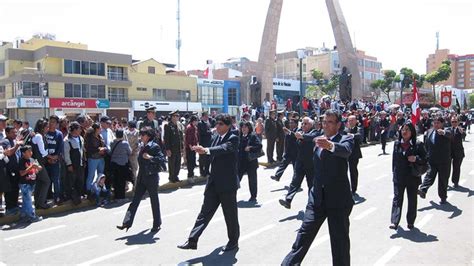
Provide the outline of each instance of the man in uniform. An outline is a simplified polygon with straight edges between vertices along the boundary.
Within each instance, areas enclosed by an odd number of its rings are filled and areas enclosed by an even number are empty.
[[[283,157],[285,141],[285,133],[283,129],[284,127],[283,116],[284,118],[284,111],[283,110],[279,111],[278,110],[277,121],[276,119],[277,131],[276,147],[277,155],[277,159],[278,163],[283,161]]]
[[[145,127],[149,127],[155,130],[155,132],[158,139],[160,135],[161,137],[160,130],[160,129],[158,121],[156,119],[156,107],[153,106],[153,107],[146,108],[146,118],[138,123],[138,131]]]
[[[183,131],[179,125],[179,111],[177,110],[169,114],[171,118],[168,124],[164,128],[164,143],[166,154],[168,158],[169,181],[173,183],[180,181],[178,177],[181,166],[181,159],[183,147]]]
[[[272,164],[276,161],[273,159],[273,155],[275,146],[275,142],[277,137],[277,126],[275,116],[276,110],[271,110],[268,118],[266,119],[265,124],[265,134],[267,141],[267,153],[268,163]]]

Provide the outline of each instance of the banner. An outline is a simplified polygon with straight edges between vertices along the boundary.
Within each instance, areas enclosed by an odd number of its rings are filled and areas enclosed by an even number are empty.
[[[105,109],[110,108],[110,104],[109,100],[105,99],[86,99],[66,98],[52,98],[49,100],[50,108],[96,108]]]
[[[441,91],[440,104],[442,107],[447,108],[451,106],[452,100],[452,92],[450,91]]]

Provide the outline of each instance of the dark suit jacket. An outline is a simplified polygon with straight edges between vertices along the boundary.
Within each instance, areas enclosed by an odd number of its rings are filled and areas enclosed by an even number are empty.
[[[276,120],[271,120],[273,119],[269,118],[265,121],[265,135],[267,139],[273,139],[277,138],[277,125]]]
[[[141,148],[138,156],[138,160],[139,168],[138,177],[143,178],[153,177],[158,176],[158,174],[162,169],[166,169],[165,158],[163,154],[159,145],[154,142],[152,142],[142,148]],[[144,153],[148,153],[152,158],[148,160],[144,159],[143,156]]]
[[[211,141],[212,133],[210,127],[210,123],[202,120],[198,122],[198,133],[199,141],[200,145],[204,147],[208,147],[211,145]]]
[[[355,128],[347,128],[345,129],[345,133],[348,134],[349,133],[354,135],[354,146],[350,158],[349,156],[349,160],[353,160],[362,158],[362,154],[361,150],[360,145],[362,141],[363,134],[362,127],[358,126],[353,127]]]
[[[314,198],[315,207],[322,206],[323,203],[325,208],[347,208],[353,206],[354,202],[352,196],[351,189],[347,172],[348,168],[348,159],[352,151],[354,144],[353,136],[337,134],[332,140],[335,146],[334,152],[323,150],[321,153],[321,157],[319,157],[316,149],[313,156],[315,171],[313,190],[311,194]]]
[[[209,148],[211,165],[210,174],[206,187],[206,192],[212,184],[214,188],[218,193],[231,192],[235,192],[239,187],[238,170],[237,172],[238,157],[239,137],[233,134],[229,131],[225,136],[220,144]],[[215,140],[216,142],[220,135],[214,135],[212,139],[211,145],[215,145]]]
[[[458,128],[455,130],[451,129],[452,133],[451,143],[451,147],[452,151],[451,150],[452,156],[452,158],[462,158],[465,156],[463,144],[463,136],[467,133],[463,132],[462,135]]]
[[[285,149],[284,158],[287,159],[292,160],[296,160],[297,154],[297,140],[294,134],[296,131],[296,129],[290,133],[285,135]]]
[[[170,122],[164,126],[164,140],[165,148],[166,150],[170,150],[174,152],[181,152],[181,151],[183,147],[183,132],[178,125],[176,125],[171,122]]]
[[[254,169],[258,168],[258,159],[250,161],[248,159],[248,154],[251,153],[259,153],[262,149],[262,145],[260,141],[257,136],[253,133],[245,137],[241,136],[240,135],[239,148],[239,170],[244,171],[242,170]],[[249,152],[245,151],[246,146],[250,146],[251,147]]]
[[[297,140],[297,156],[296,160],[301,163],[302,163],[305,169],[306,169],[314,167],[313,165],[312,156],[313,156],[314,144],[313,139],[319,135],[319,133],[315,130],[313,130],[303,135],[303,139]],[[301,133],[303,133],[302,130]]]
[[[404,154],[402,148],[400,144],[401,142],[397,140],[394,144],[394,149],[392,159],[392,163],[393,181],[395,184],[406,185],[418,186],[421,182],[421,176],[415,176],[411,175],[411,163],[407,160],[408,156],[414,155],[418,158],[416,163],[422,164],[427,163],[427,154],[423,143],[418,142],[414,145],[410,145],[410,147]]]
[[[426,136],[425,141],[425,146],[427,151],[427,155],[429,163],[436,164],[450,164],[451,160],[451,133],[450,129],[445,129],[446,134],[444,136],[436,133],[434,129],[431,129]],[[431,140],[432,134],[436,134],[434,145]]]

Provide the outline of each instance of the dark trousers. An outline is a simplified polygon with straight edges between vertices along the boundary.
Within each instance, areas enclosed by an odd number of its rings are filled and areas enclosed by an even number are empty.
[[[291,202],[298,191],[301,187],[302,182],[304,177],[306,177],[307,184],[309,189],[313,186],[314,172],[314,168],[312,167],[305,167],[301,162],[297,161],[296,160],[295,170],[288,192],[286,196],[286,201]]]
[[[320,207],[315,207],[313,201],[314,203],[313,195],[310,196],[306,209],[303,222],[298,232],[296,240],[294,243],[290,252],[285,258],[282,263],[282,265],[299,265],[303,260],[324,221],[328,218],[328,224],[331,243],[332,259],[332,264],[336,266],[343,265],[350,265],[350,259],[349,216],[353,208],[351,207],[340,209],[328,209],[322,206],[325,206],[324,199]]]
[[[209,175],[210,171],[209,173],[210,163],[209,156],[205,154],[201,154],[200,156],[199,154],[199,164],[200,174],[201,176],[205,176]]]
[[[136,213],[143,196],[144,196],[145,192],[148,192],[150,198],[153,217],[153,228],[160,227],[162,223],[161,217],[159,200],[158,195],[158,186],[159,176],[139,176],[138,178],[136,190],[131,203],[126,213],[123,223],[125,225],[132,226],[134,219]]]
[[[5,197],[6,210],[9,210],[14,209],[18,207],[19,192],[19,188],[18,173],[16,175],[12,175],[12,174],[8,169],[7,171],[7,178],[9,179],[10,183],[10,190],[6,192],[5,193],[4,197]]]
[[[196,152],[193,151],[189,149],[186,149],[186,160],[188,173],[187,177],[194,177],[194,169],[196,166]]]
[[[441,199],[447,199],[447,191],[448,183],[450,172],[450,164],[435,164],[429,163],[429,168],[421,186],[420,185],[420,189],[426,193],[430,187],[434,184],[436,176],[438,174],[438,194]]]
[[[172,181],[178,181],[179,179],[179,177],[178,177],[181,166],[181,152],[177,151],[173,151],[172,150],[171,155],[168,159],[168,164],[169,180]]]
[[[351,186],[352,193],[354,193],[357,191],[358,179],[359,174],[358,171],[358,166],[359,160],[358,158],[356,159],[349,159],[348,164],[349,162],[349,170],[350,174]]]
[[[383,132],[385,133],[381,134],[380,138],[382,147],[382,151],[385,153],[386,146],[387,140],[387,132]]]
[[[66,197],[72,199],[73,203],[77,204],[81,203],[81,196],[83,195],[84,191],[84,187],[85,179],[84,174],[85,176],[85,167],[77,166],[73,166],[73,172],[66,170],[65,187],[66,193]]]
[[[128,166],[126,165],[122,166],[112,162],[111,164],[112,168],[112,175],[114,179],[113,183],[114,185],[114,193],[115,199],[124,199],[126,191],[125,190],[128,171]]]
[[[248,178],[250,193],[252,198],[257,198],[257,168],[255,167],[247,167],[244,169],[239,169],[239,180],[241,181],[243,177],[243,176],[246,172],[248,176]]]
[[[198,242],[199,238],[209,223],[219,206],[222,205],[222,209],[226,223],[229,242],[234,243],[238,242],[240,234],[236,195],[236,191],[222,193],[218,193],[215,189],[212,184],[206,190],[204,196],[204,201],[199,214],[189,236],[189,242]]]
[[[279,137],[279,141],[277,142],[276,143],[277,161],[282,161],[283,159],[284,148],[285,144],[285,140],[284,136],[280,136],[282,137]]]
[[[407,223],[413,225],[415,221],[417,213],[417,192],[418,186],[416,185],[394,184],[394,196],[392,206],[391,219],[391,223],[398,225],[400,222],[403,203],[405,190],[406,190],[407,194],[408,204],[408,209],[406,219],[407,217]]]
[[[284,158],[283,162],[279,165],[275,174],[275,177],[280,178],[281,178],[284,172],[289,165],[290,164],[294,165],[293,166],[293,172],[295,168],[295,159],[293,158]]]
[[[362,142],[364,143],[368,143],[367,142],[369,135],[369,127],[365,128],[364,126],[363,133],[364,133],[363,136]]]
[[[38,173],[34,192],[35,205],[38,206],[42,206],[46,204],[47,197],[51,182],[46,169],[44,165],[42,164],[43,169]]]
[[[463,159],[463,157],[453,157],[452,160],[452,170],[453,168],[452,175],[452,181],[454,184],[458,184],[459,183],[461,166]]]
[[[267,147],[266,151],[267,153],[267,158],[269,163],[273,163],[275,160],[273,159],[273,155],[275,147],[276,138],[267,138]]]

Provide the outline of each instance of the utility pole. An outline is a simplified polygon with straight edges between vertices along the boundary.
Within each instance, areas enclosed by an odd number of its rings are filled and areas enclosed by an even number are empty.
[[[181,48],[181,44],[180,27],[180,0],[177,0],[177,25],[178,27],[176,44],[177,52],[177,68],[179,71],[180,67],[180,63],[181,55],[180,56]]]

